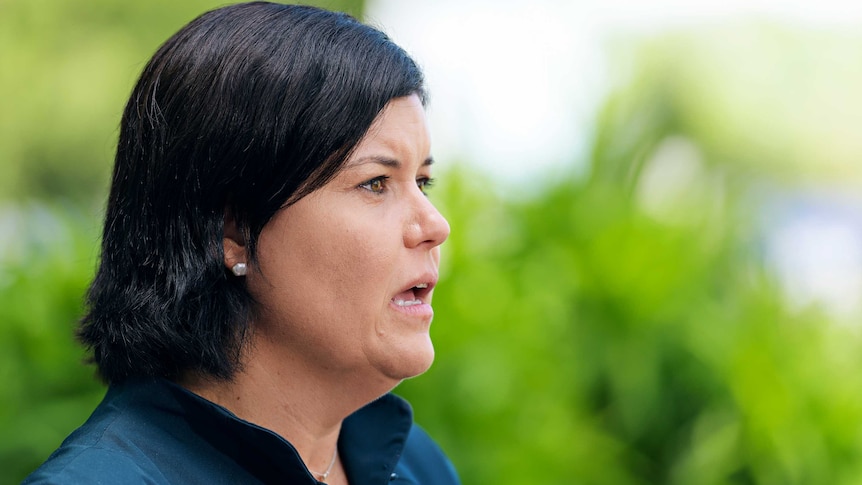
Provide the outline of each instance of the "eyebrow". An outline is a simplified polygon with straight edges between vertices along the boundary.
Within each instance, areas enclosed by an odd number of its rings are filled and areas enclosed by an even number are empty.
[[[399,160],[389,158],[373,156],[361,158],[349,165],[354,166],[358,166],[370,163],[375,163],[396,169],[400,168],[402,164]],[[430,156],[422,162],[422,166],[429,166],[434,163],[434,159]]]

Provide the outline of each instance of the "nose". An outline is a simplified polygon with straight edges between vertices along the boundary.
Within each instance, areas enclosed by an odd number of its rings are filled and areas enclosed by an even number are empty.
[[[450,232],[449,223],[425,195],[417,190],[417,195],[412,196],[411,205],[411,214],[404,235],[405,246],[409,248],[425,246],[430,249],[440,245],[447,239]]]

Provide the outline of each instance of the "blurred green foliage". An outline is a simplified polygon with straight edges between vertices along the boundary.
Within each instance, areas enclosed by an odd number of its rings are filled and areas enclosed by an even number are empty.
[[[768,127],[750,135],[754,147],[741,136],[716,137],[714,123],[733,108],[704,109],[713,101],[691,95],[722,79],[691,75],[703,65],[679,63],[694,58],[691,45],[704,42],[696,36],[673,36],[637,47],[642,54],[626,83],[609,97],[595,124],[595,138],[584,176],[561,174],[533,197],[519,202],[492,194],[478,174],[455,173],[441,201],[452,223],[452,235],[444,250],[445,277],[435,295],[435,341],[444,354],[426,376],[403,384],[399,390],[421,404],[417,414],[450,449],[466,483],[653,484],[846,484],[862,482],[862,384],[851,377],[862,364],[859,330],[829,320],[815,308],[793,311],[758,254],[757,195],[762,186],[808,176],[807,171],[774,170],[786,148],[757,150],[757,144],[773,141]],[[790,139],[785,144],[798,147],[809,140]],[[733,125],[724,132],[751,129]],[[765,159],[752,161],[752,151]]]
[[[699,217],[680,225],[660,222],[637,204],[635,183],[625,183],[628,174],[668,131],[667,118],[642,104],[629,105],[614,97],[604,112],[588,178],[563,180],[527,202],[511,203],[482,191],[479,176],[459,174],[444,197],[454,232],[443,253],[448,268],[435,296],[435,341],[443,353],[427,375],[402,385],[400,391],[423,405],[416,411],[452,452],[466,483],[517,483],[654,484],[785,484],[858,483],[862,476],[862,434],[862,384],[847,377],[862,364],[857,331],[833,325],[816,312],[792,313],[750,249],[750,226],[736,214],[732,197],[719,209],[685,204],[682,212],[702,211]],[[662,103],[658,93],[643,90],[638,96],[645,104]],[[630,140],[630,148],[619,151],[623,140]],[[639,117],[653,112],[646,124]]]
[[[0,471],[0,483],[17,483],[46,457],[73,428],[81,424],[104,393],[91,368],[83,365],[84,353],[74,342],[73,334],[76,321],[81,313],[82,296],[92,276],[97,242],[95,224],[72,209],[31,205],[0,212],[0,226],[5,238],[0,260],[0,382]]]
[[[397,390],[414,402],[417,418],[448,451],[466,484],[578,483],[602,485],[681,484],[849,484],[862,482],[862,386],[852,378],[862,367],[859,335],[855,328],[833,324],[815,310],[791,312],[754,250],[756,234],[750,205],[756,185],[788,178],[767,163],[798,152],[777,143],[773,127],[757,125],[747,139],[736,122],[748,116],[726,105],[738,91],[702,82],[721,70],[699,53],[715,61],[734,49],[672,36],[641,47],[632,73],[608,99],[594,127],[595,138],[586,170],[560,175],[526,197],[503,197],[489,188],[487,176],[459,167],[443,175],[440,189],[431,195],[450,220],[453,235],[443,248],[443,278],[435,295],[437,361],[426,375],[406,382]],[[144,60],[160,41],[214,2],[30,1],[0,2],[0,94],[0,189],[4,199],[0,218],[0,483],[17,483],[85,419],[104,392],[72,338],[84,291],[96,265],[98,213],[123,100]],[[662,168],[670,162],[690,167],[685,184],[663,185]],[[842,153],[856,153],[851,140]]]

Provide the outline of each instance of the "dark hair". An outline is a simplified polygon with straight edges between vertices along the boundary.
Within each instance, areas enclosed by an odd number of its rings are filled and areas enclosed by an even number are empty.
[[[78,332],[104,380],[115,384],[131,377],[177,378],[190,371],[228,380],[238,370],[253,302],[240,278],[232,277],[225,267],[222,242],[226,212],[243,236],[250,260],[254,260],[256,241],[262,229],[278,210],[320,187],[335,175],[388,100],[416,93],[425,102],[422,73],[410,57],[381,32],[346,15],[309,7],[256,2],[229,6],[205,13],[181,29],[161,46],[145,68],[124,111],[106,213],[100,264],[87,298],[88,311]]]

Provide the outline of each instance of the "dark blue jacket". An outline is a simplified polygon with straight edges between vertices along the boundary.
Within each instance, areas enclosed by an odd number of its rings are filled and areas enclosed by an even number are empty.
[[[24,484],[250,484],[269,483],[314,485],[318,483],[306,468],[294,447],[275,433],[240,419],[227,410],[167,381],[132,381],[109,389],[104,399],[84,425],[72,433],[44,464],[25,480]],[[412,422],[412,410],[406,401],[390,393],[354,413],[344,421],[338,443],[341,460],[351,485],[420,484],[455,485],[459,482],[452,465],[429,436]]]

